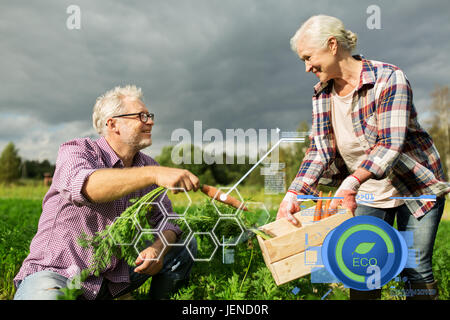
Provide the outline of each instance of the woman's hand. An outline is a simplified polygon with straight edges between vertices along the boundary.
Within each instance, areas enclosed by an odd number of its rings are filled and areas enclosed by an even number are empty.
[[[286,218],[293,224],[297,226],[301,226],[300,222],[292,215],[300,210],[300,207],[298,203],[296,194],[295,194],[291,192],[287,192],[278,210],[276,219],[285,218]]]
[[[331,202],[329,210],[335,212],[338,206],[341,205],[345,208],[349,210],[354,214],[357,206],[356,199],[356,195],[360,185],[358,178],[352,175],[350,175],[343,181],[341,185],[335,193],[335,197],[343,197],[343,199],[335,199]]]

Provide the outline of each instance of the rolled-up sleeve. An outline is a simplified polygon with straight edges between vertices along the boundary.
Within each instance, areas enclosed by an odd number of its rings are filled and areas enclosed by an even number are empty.
[[[318,151],[316,146],[314,137],[310,135],[310,145],[306,152],[297,174],[290,186],[289,189],[298,193],[309,194],[309,195],[317,193],[315,186],[317,186],[320,177],[324,169],[323,160]]]
[[[361,163],[361,167],[371,172],[375,177],[375,179],[381,179],[387,176],[389,172],[398,160],[405,142],[412,105],[412,93],[410,85],[404,74],[401,70],[395,70],[391,75],[387,81],[385,87],[380,96],[379,105],[376,112],[377,118],[377,125],[378,141],[369,154],[367,159]]]
[[[94,153],[89,151],[81,142],[76,140],[61,145],[56,162],[54,177],[53,179],[55,187],[64,198],[76,206],[83,206],[91,204],[89,200],[82,194],[82,189],[85,182],[92,173],[98,169],[97,157]]]

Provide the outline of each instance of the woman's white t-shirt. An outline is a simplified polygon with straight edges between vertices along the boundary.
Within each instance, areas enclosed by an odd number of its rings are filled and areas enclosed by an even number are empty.
[[[351,114],[352,97],[356,88],[346,96],[341,97],[335,91],[333,85],[331,104],[331,121],[336,139],[337,147],[350,173],[353,173],[367,157],[356,136],[353,129]],[[387,178],[379,180],[370,179],[363,183],[358,190],[357,201],[363,204],[371,207],[388,208],[396,207],[403,204],[403,201],[396,199],[388,199],[391,197],[399,197],[400,195]]]

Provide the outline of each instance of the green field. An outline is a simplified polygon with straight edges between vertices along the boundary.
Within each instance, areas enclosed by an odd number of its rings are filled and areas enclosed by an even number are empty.
[[[348,299],[348,290],[340,284],[321,284],[311,283],[308,276],[277,287],[265,265],[256,239],[252,236],[249,241],[242,241],[232,248],[234,255],[234,263],[223,264],[223,248],[219,247],[210,262],[196,262],[193,268],[189,284],[171,297],[175,299],[276,299],[290,300],[301,299],[321,299],[325,294],[327,299],[336,299],[343,300]],[[15,291],[12,280],[19,269],[23,260],[27,256],[30,242],[36,231],[41,209],[42,198],[47,189],[37,183],[31,186],[29,182],[21,186],[7,187],[0,187],[0,299],[12,299]],[[450,232],[450,221],[442,219],[437,236],[433,261],[433,268],[435,276],[439,283],[440,299],[450,299],[450,286],[449,282],[450,246],[448,239]],[[261,191],[244,188],[240,191],[245,200],[264,202],[271,215],[271,220],[275,217],[277,206],[282,196],[274,196],[269,202]],[[177,212],[184,211],[186,204],[186,195],[182,194],[170,195]],[[390,300],[403,298],[391,294],[390,287],[401,288],[402,284],[392,281],[384,287],[382,299]],[[146,299],[151,279],[140,288],[131,294],[134,299]],[[191,193],[189,195],[193,203],[189,210],[195,210],[204,201],[205,197],[199,193]],[[199,250],[210,250],[208,243],[199,238]],[[448,217],[448,204],[445,216]]]

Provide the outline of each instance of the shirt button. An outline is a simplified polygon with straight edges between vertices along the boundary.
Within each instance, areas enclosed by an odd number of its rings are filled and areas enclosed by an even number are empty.
[[[97,291],[93,291],[94,294],[97,294]]]

